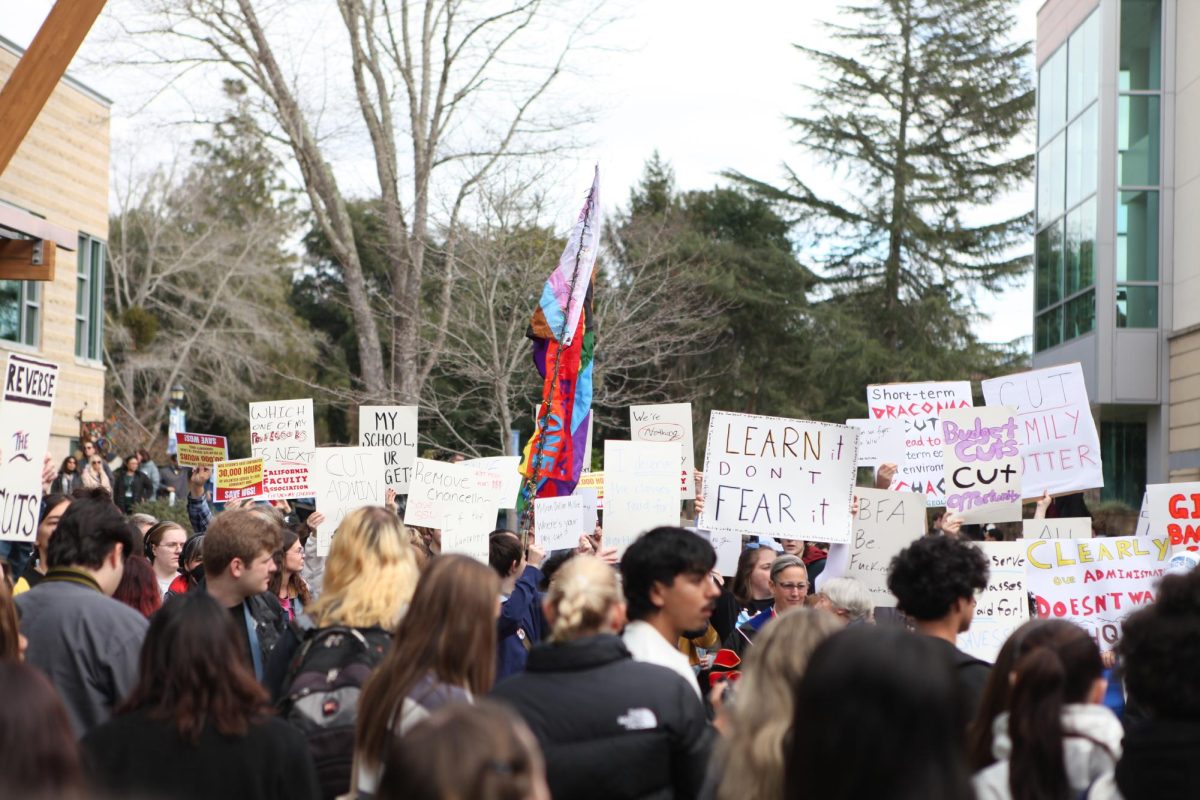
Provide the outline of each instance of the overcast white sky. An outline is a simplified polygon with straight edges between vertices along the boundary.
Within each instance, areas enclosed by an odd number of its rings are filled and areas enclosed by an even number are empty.
[[[645,0],[629,3],[622,18],[604,31],[604,38],[619,50],[589,59],[586,91],[601,108],[596,121],[581,135],[594,145],[563,169],[564,181],[581,195],[590,181],[591,163],[600,162],[606,206],[624,203],[650,152],[656,148],[673,166],[680,189],[708,188],[718,182],[720,171],[730,168],[768,179],[777,178],[785,161],[803,173],[805,154],[792,144],[783,115],[802,112],[803,95],[797,84],[812,80],[811,67],[791,45],[796,42],[819,43],[816,21],[837,12],[833,1],[801,2],[794,0],[692,0]],[[140,118],[129,118],[145,87],[89,68],[78,60],[71,73],[114,101],[114,151],[127,150],[132,141],[141,149],[147,137]],[[985,340],[1005,341],[1032,333],[1032,279],[1000,296],[979,297],[981,309],[993,316],[976,327]],[[0,0],[0,35],[27,46],[54,0]],[[1019,0],[1019,37],[1033,39],[1038,0]],[[1032,208],[1032,185],[1013,203]],[[565,208],[562,214],[562,228],[572,222],[577,209]]]

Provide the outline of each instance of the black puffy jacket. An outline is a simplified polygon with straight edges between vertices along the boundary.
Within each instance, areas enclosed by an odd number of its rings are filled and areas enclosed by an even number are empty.
[[[531,650],[525,673],[512,676],[495,686],[492,696],[513,706],[533,730],[545,754],[550,791],[556,800],[614,800],[692,798],[700,791],[707,765],[712,738],[703,707],[691,686],[668,668],[633,661],[623,642],[614,635],[597,635],[566,643],[543,644]]]

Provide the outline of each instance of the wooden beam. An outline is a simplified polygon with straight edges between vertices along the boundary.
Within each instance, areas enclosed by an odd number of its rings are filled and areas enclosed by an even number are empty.
[[[53,281],[55,276],[56,254],[57,247],[53,241],[42,240],[0,239],[0,280],[24,280]]]
[[[30,46],[0,91],[0,175],[4,171],[48,100],[105,4],[107,0],[57,0]]]

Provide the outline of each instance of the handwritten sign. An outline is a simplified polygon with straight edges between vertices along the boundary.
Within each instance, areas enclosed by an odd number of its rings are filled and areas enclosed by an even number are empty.
[[[856,473],[856,429],[827,423],[715,411],[711,414],[705,458],[704,512],[698,526],[715,531],[732,531],[784,538],[846,543],[850,539],[850,508]]]
[[[1065,618],[1081,626],[1093,636],[1102,650],[1111,650],[1120,638],[1123,620],[1134,611],[1153,602],[1156,582],[1165,572],[1171,553],[1171,539],[1163,537],[1120,537],[1085,540],[1033,540],[1022,543],[1026,546],[1026,580],[1028,588],[1035,596],[1038,618]]]
[[[922,494],[930,506],[945,506],[945,485],[943,477],[943,451],[939,421],[943,411],[971,407],[973,403],[970,381],[905,383],[867,386],[869,419],[899,422],[903,427],[907,457],[903,463],[898,464],[900,475],[895,488]]]
[[[1150,523],[1148,503],[1148,492],[1144,492],[1135,528],[1135,535],[1140,536],[1146,536],[1150,535]]]
[[[583,503],[579,496],[568,496],[539,498],[535,498],[536,539],[547,552],[559,549],[574,548],[578,543],[579,538],[585,531],[583,523]]]
[[[1051,519],[1027,519],[1022,522],[1022,539],[1089,539],[1093,537],[1092,522],[1090,518],[1055,518]]]
[[[0,415],[0,540],[34,542],[36,538],[42,493],[41,474],[45,455],[48,450],[59,371],[57,364],[10,352],[6,365]]]
[[[897,465],[897,473],[893,481],[893,489],[902,478],[907,459],[903,421],[892,420],[847,419],[846,424],[859,430],[858,459],[857,463],[859,467],[877,468],[886,462]]]
[[[488,555],[488,535],[495,527],[500,500],[501,479],[489,472],[467,467],[462,463],[454,464],[417,458],[414,462],[405,519],[406,524],[440,529],[442,533],[442,551],[464,553],[486,562]]]
[[[957,643],[959,649],[984,661],[994,662],[1003,644],[1014,631],[1029,619],[1029,605],[1025,585],[1026,544],[1021,542],[982,542],[977,544],[989,561],[989,576],[987,588],[978,599],[969,631],[958,634]]]
[[[1177,483],[1147,485],[1146,492],[1147,536],[1167,536],[1174,548],[1194,550],[1200,548],[1200,482],[1181,482]]]
[[[359,447],[325,447],[316,449],[312,470],[312,480],[316,510],[325,515],[325,519],[318,529],[317,556],[327,556],[337,528],[351,511],[364,506],[383,506],[385,502],[386,451],[379,448]]]
[[[600,510],[604,509],[604,471],[598,471],[592,472],[586,471],[581,474],[580,479],[575,490],[584,489],[589,489],[595,492],[597,500],[596,508]]]
[[[1080,364],[1073,364],[1043,369],[982,381],[982,388],[987,405],[1014,407],[1018,418],[1018,437],[1023,463],[1023,497],[1038,498],[1045,492],[1055,495],[1103,486],[1100,445]]]
[[[359,446],[382,449],[384,462],[384,480],[387,488],[392,488],[398,494],[408,494],[412,462],[417,457],[418,435],[418,406],[359,406]]]
[[[590,535],[595,529],[598,522],[598,510],[599,502],[597,493],[594,489],[580,488],[577,485],[574,495],[580,499],[583,531]]]
[[[502,481],[498,492],[500,497],[500,509],[506,509],[515,508],[523,477],[520,472],[521,456],[500,456],[465,460],[462,464],[467,467],[484,470],[498,477]]]
[[[620,555],[643,532],[664,525],[678,526],[680,522],[679,461],[678,447],[672,443],[619,441],[609,440],[605,442],[605,486],[604,541],[606,546],[615,547]]]
[[[695,498],[695,472],[692,421],[692,407],[690,403],[635,406],[630,406],[631,430],[631,440],[636,441],[661,442],[677,442],[681,448],[680,469],[680,489],[683,499]]]
[[[264,459],[264,491],[267,499],[286,499],[311,496],[310,468],[315,454],[315,428],[313,418],[313,404],[311,398],[279,401],[251,402],[249,407],[251,451],[253,457]]]
[[[250,458],[213,463],[214,473],[214,487],[213,500],[219,504],[235,500],[254,499],[265,496],[264,481],[264,463],[262,458]]]
[[[946,508],[961,516],[966,523],[981,523],[1021,520],[1021,462],[1017,440],[1017,424],[1014,410],[1003,407],[984,407],[943,410],[940,420],[944,453]]]
[[[228,460],[227,438],[222,436],[194,433],[179,432],[175,434],[176,450],[178,464],[182,467],[198,467],[209,466],[214,463]]]
[[[737,564],[740,558],[743,547],[743,535],[731,532],[716,532],[695,528],[689,529],[708,541],[716,553],[717,557],[715,568],[719,575],[730,577],[736,576]]]
[[[925,533],[925,501],[917,494],[859,487],[856,491],[859,501],[859,510],[853,526],[853,535],[849,544],[848,560],[841,574],[859,580],[868,591],[877,607],[895,607],[896,599],[887,588],[887,575],[892,558]]]

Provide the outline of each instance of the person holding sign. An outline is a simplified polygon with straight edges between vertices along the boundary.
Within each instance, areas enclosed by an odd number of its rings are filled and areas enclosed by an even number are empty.
[[[969,629],[975,612],[976,596],[987,588],[989,572],[988,561],[981,551],[968,541],[946,536],[927,536],[916,540],[893,559],[888,573],[888,588],[897,598],[897,607],[913,620],[917,631],[932,639],[951,659],[963,702],[960,719],[964,730],[976,714],[991,665],[957,649],[957,635]]]
[[[489,540],[489,564],[501,578],[501,606],[498,624],[497,680],[523,671],[531,649],[542,640],[548,628],[541,606],[538,588],[543,576],[541,569],[546,554],[537,543],[530,541],[527,553],[523,552],[520,538],[513,532],[501,529],[493,532]]]

